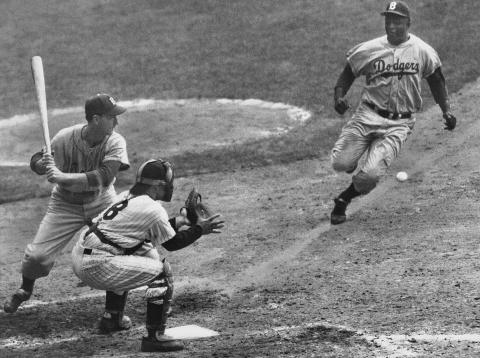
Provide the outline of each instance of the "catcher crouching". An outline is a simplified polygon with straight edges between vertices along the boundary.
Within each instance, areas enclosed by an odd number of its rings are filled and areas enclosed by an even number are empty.
[[[99,323],[99,333],[109,333],[130,328],[131,321],[124,313],[128,291],[146,285],[147,289],[145,295],[147,307],[146,324],[148,336],[142,338],[141,351],[147,352],[180,350],[185,348],[181,342],[165,334],[167,319],[173,296],[173,277],[170,265],[165,259],[161,260],[159,252],[163,249],[174,251],[181,249],[193,243],[203,235],[221,232],[225,222],[219,219],[220,214],[212,215],[203,203],[198,210],[192,200],[196,197],[195,204],[202,198],[192,193],[186,201],[186,210],[193,221],[182,215],[170,219],[160,201],[170,202],[173,193],[174,167],[167,161],[152,159],[142,164],[137,172],[136,181],[131,189],[119,195],[118,201],[95,218],[91,227],[82,232],[72,252],[73,269],[76,275],[90,287],[106,291],[105,312]],[[178,230],[185,225],[190,227],[184,230]]]

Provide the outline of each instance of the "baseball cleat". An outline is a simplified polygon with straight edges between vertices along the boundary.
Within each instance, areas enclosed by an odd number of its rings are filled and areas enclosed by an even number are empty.
[[[161,352],[176,351],[183,350],[184,346],[182,342],[166,335],[162,335],[157,338],[155,337],[142,337],[141,352]]]
[[[333,225],[337,225],[345,222],[346,220],[346,209],[349,203],[343,199],[339,198],[335,198],[334,200],[335,204],[334,208],[331,213],[331,224]]]
[[[108,334],[113,333],[118,331],[127,330],[131,328],[132,324],[131,320],[128,316],[122,315],[121,320],[117,317],[112,317],[110,318],[103,316],[100,320],[98,324],[98,330],[99,334]]]
[[[16,312],[21,303],[28,300],[30,297],[32,293],[21,288],[20,288],[11,296],[10,300],[5,302],[4,307],[4,311],[7,313],[12,313]]]

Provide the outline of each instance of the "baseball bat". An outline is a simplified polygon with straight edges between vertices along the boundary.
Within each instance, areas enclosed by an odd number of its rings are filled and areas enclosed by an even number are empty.
[[[40,56],[33,56],[31,60],[31,66],[34,84],[35,84],[36,93],[39,109],[44,140],[47,152],[51,154],[51,148],[49,130],[48,124],[47,105],[45,83],[44,73],[42,59]]]

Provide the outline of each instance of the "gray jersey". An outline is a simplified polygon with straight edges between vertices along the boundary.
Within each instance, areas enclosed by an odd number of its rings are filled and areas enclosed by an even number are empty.
[[[418,112],[422,107],[421,88],[421,80],[434,72],[441,64],[438,54],[433,48],[415,35],[410,34],[407,41],[397,46],[391,45],[388,41],[386,35],[357,45],[347,52],[347,61],[356,77],[365,76],[366,81],[361,99],[374,104],[378,107],[388,111],[401,113],[408,112]]]

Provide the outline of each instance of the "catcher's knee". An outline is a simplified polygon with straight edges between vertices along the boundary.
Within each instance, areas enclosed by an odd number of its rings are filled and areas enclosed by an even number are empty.
[[[145,298],[149,303],[160,304],[158,305],[171,301],[173,296],[173,277],[171,267],[169,263],[165,259],[162,261],[163,267],[162,272],[151,282],[149,283],[145,293]]]
[[[352,179],[355,188],[359,193],[364,195],[367,194],[375,188],[379,180],[379,176],[377,175],[360,171],[360,172],[353,176]]]

